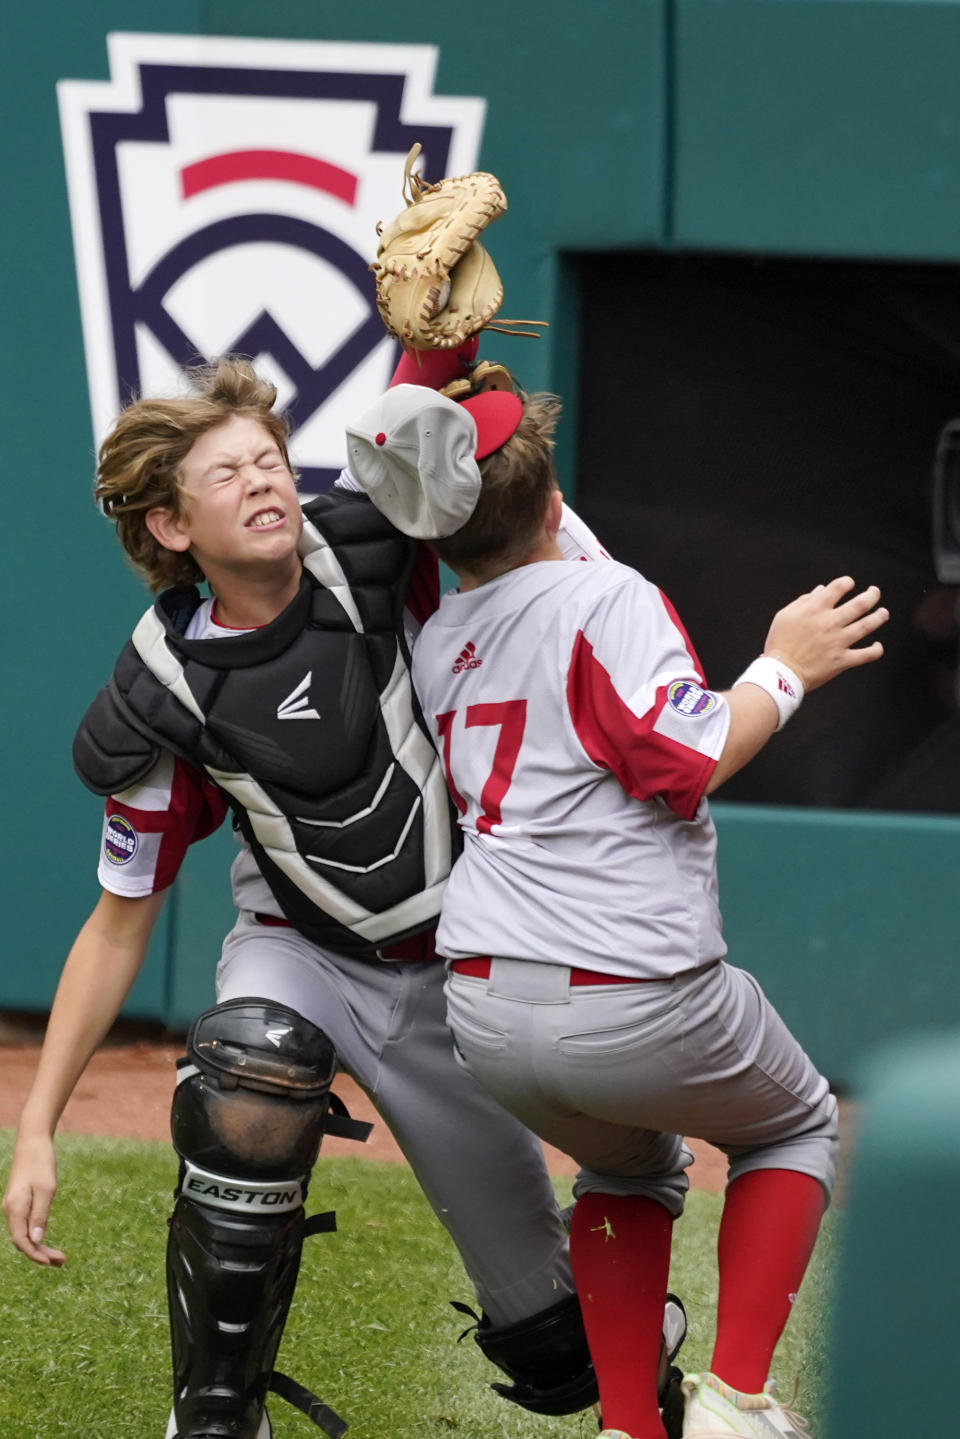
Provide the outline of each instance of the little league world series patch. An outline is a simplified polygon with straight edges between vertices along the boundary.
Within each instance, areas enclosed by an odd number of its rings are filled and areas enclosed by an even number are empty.
[[[129,863],[137,853],[139,842],[137,832],[132,825],[125,817],[115,814],[107,817],[103,840],[103,853],[107,860],[114,865],[123,865]]]
[[[709,713],[717,707],[716,695],[691,681],[684,680],[671,683],[667,690],[667,702],[676,713],[682,716],[701,716]]]
[[[58,89],[95,439],[99,442],[130,395],[182,391],[184,367],[233,351],[252,356],[258,369],[278,386],[280,405],[288,411],[305,494],[324,490],[343,466],[345,425],[385,389],[398,352],[379,315],[369,266],[377,250],[377,225],[395,215],[404,159],[415,141],[423,145],[425,173],[440,176],[476,169],[485,109],[481,98],[433,95],[438,51],[434,46],[355,44],[118,33],[107,36],[110,81],[61,80]]]

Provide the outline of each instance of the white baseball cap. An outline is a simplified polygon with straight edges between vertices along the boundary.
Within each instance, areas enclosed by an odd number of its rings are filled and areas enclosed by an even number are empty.
[[[401,532],[415,539],[437,539],[447,537],[462,527],[472,515],[481,491],[481,477],[477,462],[495,451],[514,433],[524,413],[521,399],[511,392],[490,390],[458,403],[425,386],[397,385],[386,392],[353,426],[347,426],[349,469],[378,509]]]

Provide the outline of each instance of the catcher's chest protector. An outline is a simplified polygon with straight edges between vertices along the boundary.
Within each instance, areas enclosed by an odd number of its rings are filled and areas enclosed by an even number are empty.
[[[298,596],[276,620],[255,632],[220,639],[186,640],[182,636],[201,599],[195,589],[168,590],[143,617],[118,662],[110,683],[89,708],[74,745],[74,758],[82,780],[97,793],[114,793],[146,775],[163,747],[201,767],[228,795],[239,825],[285,914],[306,937],[341,952],[375,959],[377,947],[435,923],[451,859],[452,829],[444,779],[413,694],[402,626],[403,601],[415,548],[387,524],[366,498],[336,491],[305,506],[304,577]]]

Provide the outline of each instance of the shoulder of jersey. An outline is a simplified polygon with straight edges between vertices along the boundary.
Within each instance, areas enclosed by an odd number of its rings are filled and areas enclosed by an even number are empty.
[[[601,560],[597,561],[572,559],[561,563],[545,563],[516,569],[510,574],[510,592],[516,601],[526,597],[531,603],[539,596],[563,607],[569,604],[588,607],[600,602],[604,596],[622,588],[635,588],[646,597],[656,595],[656,589],[636,571],[616,561]]]
[[[565,567],[572,578],[569,582],[582,592],[600,596],[625,585],[638,587],[645,591],[651,591],[655,588],[637,571],[615,560],[596,561],[569,561]]]

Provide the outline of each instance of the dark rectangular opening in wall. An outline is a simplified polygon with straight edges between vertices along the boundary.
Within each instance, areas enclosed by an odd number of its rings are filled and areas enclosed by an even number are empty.
[[[772,613],[796,595],[841,574],[880,586],[891,614],[884,661],[841,677],[808,699],[793,722],[717,796],[734,801],[960,812],[957,587],[937,582],[931,544],[931,468],[940,429],[960,412],[960,268],[626,254],[579,256],[575,263],[582,298],[577,509],[618,558],[644,572],[676,605],[714,688],[726,688],[761,648]]]

